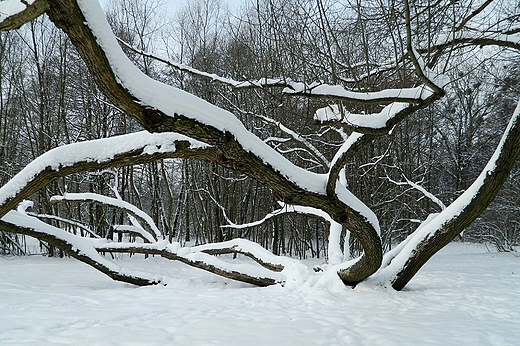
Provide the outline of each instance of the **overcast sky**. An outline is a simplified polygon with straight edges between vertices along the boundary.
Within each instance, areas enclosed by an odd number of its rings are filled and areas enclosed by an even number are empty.
[[[169,13],[172,14],[178,9],[183,7],[182,6],[186,3],[186,0],[163,0],[167,5]],[[227,3],[231,11],[239,8],[243,3],[247,1],[252,1],[250,0],[222,0],[223,3]],[[110,2],[112,0],[100,0],[100,3],[104,6]],[[193,0],[191,1],[195,1],[197,0]]]

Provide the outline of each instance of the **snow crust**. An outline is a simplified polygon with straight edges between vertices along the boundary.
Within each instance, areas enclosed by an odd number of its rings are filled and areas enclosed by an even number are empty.
[[[47,258],[37,256],[0,258],[0,345],[94,344],[99,345],[204,345],[221,346],[308,345],[412,346],[421,345],[439,346],[472,345],[509,346],[517,345],[520,339],[520,292],[518,288],[518,258],[509,253],[488,253],[483,249],[460,244],[452,244],[430,261],[402,293],[362,284],[353,290],[335,281],[289,288],[277,286],[256,288],[229,280],[177,263],[154,257],[145,260],[141,255],[117,260],[121,267],[150,268],[172,278],[168,285],[139,288],[112,280],[76,260]]]

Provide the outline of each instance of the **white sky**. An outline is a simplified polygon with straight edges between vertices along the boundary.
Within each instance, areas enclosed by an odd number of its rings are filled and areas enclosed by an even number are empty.
[[[182,7],[185,2],[186,4],[186,0],[164,0],[168,7],[168,11],[172,14],[178,9]],[[234,10],[239,8],[242,4],[251,0],[221,0],[224,4],[228,4],[230,10]],[[112,0],[99,0],[102,5],[104,6],[110,2]],[[191,1],[195,1],[197,0],[193,0]]]

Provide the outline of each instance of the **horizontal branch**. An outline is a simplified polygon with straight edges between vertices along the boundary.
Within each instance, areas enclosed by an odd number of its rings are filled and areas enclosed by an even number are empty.
[[[218,151],[202,143],[181,135],[173,133],[151,134],[144,131],[140,132],[96,140],[82,142],[66,145],[50,150],[31,162],[26,167],[0,188],[0,217],[4,215],[21,201],[56,179],[79,172],[100,170],[128,165],[132,165],[155,161],[159,159],[180,157],[185,158],[195,157],[199,158],[218,157]]]
[[[0,231],[29,235],[56,247],[65,253],[95,268],[113,279],[141,286],[164,283],[161,279],[153,278],[147,274],[122,268],[99,254],[99,252],[132,253],[159,255],[167,259],[176,260],[191,266],[228,278],[260,286],[266,286],[283,282],[283,276],[272,272],[260,267],[241,263],[233,264],[222,261],[208,254],[197,251],[193,252],[189,247],[180,249],[170,246],[165,240],[158,243],[125,243],[109,242],[105,239],[95,239],[81,237],[44,223],[37,219],[15,211],[11,211],[0,220]]]
[[[304,83],[292,81],[290,78],[262,78],[257,80],[247,81],[240,81],[199,70],[185,64],[174,62],[137,48],[118,38],[118,41],[124,46],[134,52],[146,57],[154,59],[180,71],[189,73],[191,75],[211,80],[230,87],[235,90],[244,89],[263,89],[273,87],[284,87],[283,93],[288,95],[341,100],[346,101],[363,104],[374,104],[394,102],[404,102],[413,103],[420,102],[420,100],[429,97],[429,93],[424,91],[424,87],[393,89],[387,89],[382,91],[368,92],[359,92],[350,90],[340,85],[330,85],[317,82],[309,85]],[[395,64],[391,66],[395,69]]]
[[[133,243],[129,244],[119,243],[96,244],[97,251],[101,252],[142,254],[153,255],[158,255],[164,258],[181,262],[190,266],[204,270],[220,276],[234,280],[243,282],[262,287],[273,285],[281,282],[281,277],[277,278],[273,278],[268,276],[255,275],[260,271],[256,268],[252,270],[251,266],[242,264],[238,265],[234,265],[220,260],[208,254],[200,253],[189,254],[183,255],[179,255],[171,251],[167,248],[161,248],[154,244],[139,244]],[[246,274],[248,269],[256,274]]]
[[[520,36],[518,33],[514,34],[507,34],[491,32],[481,32],[474,30],[465,29],[454,33],[440,36],[434,44],[428,47],[428,49],[422,49],[419,51],[423,52],[435,50],[442,50],[448,47],[470,44],[477,46],[496,46],[510,48],[517,50],[520,50]]]
[[[293,82],[282,91],[286,94],[315,98],[332,99],[351,102],[359,104],[376,104],[396,102],[413,103],[418,103],[430,97],[433,93],[431,89],[424,86],[420,86],[412,88],[386,89],[381,91],[367,92],[358,92],[349,90],[340,85],[332,85],[317,83],[309,85],[299,82]]]

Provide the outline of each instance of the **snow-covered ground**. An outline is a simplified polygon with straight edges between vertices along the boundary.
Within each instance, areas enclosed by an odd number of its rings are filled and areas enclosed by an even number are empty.
[[[47,345],[64,344],[87,345],[351,345],[520,345],[520,258],[510,253],[489,253],[484,249],[458,244],[452,244],[432,259],[403,292],[361,286],[354,290],[334,285],[329,287],[317,286],[257,288],[234,282],[176,263],[155,258],[143,259],[124,259],[134,265],[147,265],[147,271],[163,272],[166,265],[169,276],[178,278],[165,287],[161,286],[140,288],[112,281],[93,269],[73,259],[57,259],[35,256],[23,258],[14,257],[0,258],[0,345]]]

